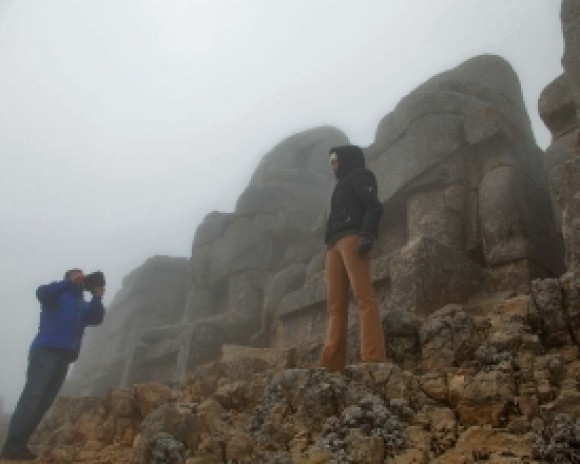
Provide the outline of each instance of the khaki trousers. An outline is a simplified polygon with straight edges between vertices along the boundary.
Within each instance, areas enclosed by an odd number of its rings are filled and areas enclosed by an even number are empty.
[[[326,260],[326,275],[328,307],[328,326],[326,338],[321,357],[321,365],[332,371],[344,371],[346,363],[349,292],[349,282],[358,304],[358,308],[360,331],[361,357],[363,362],[384,362],[386,358],[385,341],[377,302],[375,297],[370,274],[370,253],[361,257],[358,253],[358,235],[350,235],[341,239],[327,251]]]

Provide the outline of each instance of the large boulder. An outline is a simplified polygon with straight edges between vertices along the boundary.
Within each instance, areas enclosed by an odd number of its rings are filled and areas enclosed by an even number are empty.
[[[580,211],[580,201],[578,195],[578,185],[580,185],[580,148],[579,143],[577,101],[571,87],[573,74],[565,73],[548,86],[541,95],[539,102],[540,113],[545,123],[552,133],[553,137],[552,143],[547,149],[545,155],[545,162],[554,209],[556,213],[556,219],[559,230],[564,239],[566,269],[571,270],[578,269],[580,264],[580,223],[578,219]]]
[[[64,392],[87,393],[100,393],[111,387],[122,385],[124,380],[128,378],[135,350],[146,350],[150,344],[143,335],[149,331],[155,332],[156,328],[177,324],[183,316],[187,291],[190,279],[187,259],[164,256],[156,256],[151,258],[124,278],[122,287],[111,303],[103,323],[98,330],[87,333],[80,358],[65,386]]]
[[[517,76],[509,64],[501,58],[487,55],[476,57],[427,81],[407,96],[378,125],[375,141],[366,149],[367,165],[376,173],[384,212],[373,256],[372,277],[389,341],[389,355],[410,367],[421,353],[417,324],[445,305],[464,303],[484,285],[491,291],[514,289],[526,294],[532,278],[558,276],[563,270],[561,245],[547,187],[541,151],[535,144]],[[333,180],[328,164],[328,148],[349,143],[345,134],[331,127],[321,127],[290,136],[261,158],[248,186],[238,199],[234,213],[209,213],[196,231],[189,263],[181,262],[180,285],[175,302],[164,299],[165,292],[121,291],[122,316],[112,318],[119,341],[97,355],[105,360],[98,370],[84,367],[77,372],[101,372],[100,385],[148,380],[151,376],[177,380],[200,363],[219,357],[222,344],[252,344],[256,346],[317,346],[324,336],[326,320],[323,231]],[[349,327],[349,360],[357,359],[358,332],[354,316]],[[556,113],[567,95],[547,99],[546,113]],[[519,328],[505,336],[518,341]],[[136,315],[145,316],[146,323],[135,323]],[[355,315],[355,304],[348,310]]]
[[[465,302],[476,290],[482,282],[483,275],[479,266],[463,254],[453,251],[436,241],[428,237],[422,237],[412,241],[390,260],[390,280],[391,284],[388,295],[387,307],[391,310],[404,310],[413,313],[416,317],[425,318],[438,309],[447,304]]]
[[[421,326],[419,332],[419,341],[421,346],[422,364],[426,371],[432,372],[459,365],[465,360],[473,358],[476,350],[487,334],[484,327],[472,316],[464,311],[461,305],[448,305],[431,315]]]
[[[520,266],[523,279],[559,274],[563,271],[561,243],[557,233],[547,188],[541,150],[535,144],[517,76],[507,61],[495,56],[486,55],[474,58],[429,80],[400,101],[396,108],[382,120],[378,127],[375,140],[367,151],[371,168],[377,173],[380,198],[386,205],[385,214],[392,217],[400,215],[401,204],[407,203],[407,221],[409,240],[421,235],[428,235],[450,248],[477,258],[482,265],[499,270],[516,262],[525,262],[527,266]]]
[[[565,75],[561,75],[546,87],[541,94],[538,103],[538,109],[541,118],[550,131],[555,139],[559,138],[567,134],[576,129],[578,122],[576,108],[576,103],[569,83]]]
[[[565,250],[565,266],[568,271],[578,270],[580,266],[580,220],[578,219],[580,211],[580,136],[578,125],[580,110],[580,5],[575,0],[562,0],[561,16],[564,39],[564,53],[562,59],[564,74],[548,85],[540,97],[539,104],[540,115],[553,135],[552,143],[546,150],[545,161],[554,208],[559,231],[563,238]]]
[[[562,4],[561,13],[562,26],[564,38],[564,54],[562,58],[562,64],[564,68],[567,80],[570,84],[576,103],[577,112],[580,107],[580,35],[578,32],[580,29],[580,6],[578,2],[574,0],[563,0]]]

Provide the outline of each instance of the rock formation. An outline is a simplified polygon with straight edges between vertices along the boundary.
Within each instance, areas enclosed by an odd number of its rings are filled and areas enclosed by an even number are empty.
[[[507,62],[495,56],[480,56],[435,77],[404,98],[378,125],[375,142],[366,149],[369,166],[377,175],[385,211],[372,269],[389,337],[391,356],[398,361],[418,353],[409,350],[418,333],[412,328],[446,303],[462,303],[478,292],[508,290],[529,292],[531,279],[562,274],[562,245],[554,218],[540,149],[535,145],[517,77]],[[98,393],[111,386],[127,386],[139,380],[180,380],[197,365],[219,357],[221,344],[288,347],[321,342],[325,323],[324,248],[321,235],[332,182],[327,161],[328,147],[348,143],[344,134],[333,128],[319,128],[287,138],[263,158],[232,213],[211,212],[197,229],[187,273],[180,262],[174,272],[190,279],[185,305],[168,313],[163,302],[152,306],[150,301],[132,297],[131,286],[161,285],[148,283],[146,273],[135,276],[112,306],[111,314],[123,314],[132,331],[116,320],[112,322],[119,344],[112,343],[109,350],[95,350],[101,357],[81,359],[74,379],[84,379],[84,392]],[[355,341],[350,360],[357,358]]]
[[[545,162],[560,232],[564,239],[566,247],[565,261],[568,270],[578,270],[580,263],[580,198],[579,192],[580,178],[579,169],[580,139],[578,127],[580,104],[580,39],[579,35],[580,7],[577,2],[563,1],[561,14],[564,36],[564,55],[562,61],[565,72],[544,90],[539,100],[539,109],[541,117],[552,133],[552,143],[546,151]]]
[[[375,141],[365,149],[369,166],[377,175],[385,211],[371,269],[388,342],[389,363],[358,365],[356,316],[353,311],[349,344],[351,364],[343,376],[315,367],[325,327],[324,247],[321,243],[325,211],[332,184],[326,157],[330,146],[349,143],[344,133],[326,126],[285,139],[263,158],[232,213],[210,213],[196,230],[190,261],[156,256],[128,276],[110,308],[107,325],[88,342],[67,388],[70,392],[100,394],[82,398],[62,397],[35,437],[45,462],[130,463],[451,463],[580,462],[580,252],[579,201],[580,5],[576,0],[563,0],[561,13],[565,42],[564,73],[540,95],[539,110],[554,139],[545,154],[535,145],[517,77],[506,60],[493,56],[478,56],[427,81],[407,96],[378,125]]]
[[[111,386],[118,386],[159,379],[172,378],[178,347],[172,328],[181,321],[188,285],[188,259],[157,256],[147,260],[142,266],[136,269],[123,279],[123,287],[115,296],[100,330],[87,333],[82,351],[82,359],[76,363],[70,379],[65,386],[63,393],[100,392]],[[163,349],[159,349],[159,343],[163,343]]]

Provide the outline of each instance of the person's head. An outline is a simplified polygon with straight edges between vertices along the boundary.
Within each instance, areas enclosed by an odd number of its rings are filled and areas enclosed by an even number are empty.
[[[337,179],[341,179],[354,170],[365,167],[364,153],[360,147],[355,145],[344,145],[346,146],[332,147],[329,153],[329,158],[331,166]]]
[[[82,283],[84,276],[82,269],[74,268],[65,272],[64,277],[66,280],[70,280],[76,284],[78,285]]]

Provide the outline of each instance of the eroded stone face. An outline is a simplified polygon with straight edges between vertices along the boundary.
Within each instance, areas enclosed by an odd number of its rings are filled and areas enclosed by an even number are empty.
[[[562,64],[565,70],[566,78],[570,84],[576,101],[577,110],[580,106],[580,34],[577,33],[580,28],[580,6],[573,0],[563,0],[561,11],[562,28],[564,36],[564,54],[562,58]]]
[[[446,305],[464,303],[477,292],[515,289],[519,293],[528,293],[530,280],[562,273],[562,251],[548,191],[541,153],[533,138],[517,75],[506,61],[496,56],[478,56],[428,80],[408,95],[378,125],[375,141],[365,149],[368,167],[376,174],[384,213],[373,256],[372,277],[388,337],[391,357],[408,366],[416,364],[420,355],[419,336],[408,331]],[[154,308],[139,312],[140,324],[133,324],[124,342],[127,346],[120,381],[125,384],[160,377],[178,379],[199,364],[218,357],[223,343],[244,343],[263,346],[315,346],[324,338],[326,294],[323,234],[333,179],[327,155],[330,147],[349,143],[345,135],[336,129],[323,127],[291,136],[272,149],[261,160],[232,213],[211,212],[198,227],[184,278],[189,282],[177,320],[169,320],[168,303],[153,304],[154,296],[145,297],[138,306]],[[545,114],[555,114],[570,101],[563,85],[545,95]],[[353,301],[349,332],[349,360],[358,359],[357,307]],[[119,377],[119,366],[99,368],[110,382]],[[506,334],[504,344],[515,343],[520,334]],[[111,353],[103,357],[110,366],[116,361]],[[564,230],[573,230],[569,220]]]
[[[558,248],[546,206],[546,194],[517,79],[507,63],[494,57],[480,57],[431,80],[403,99],[395,111],[382,120],[368,158],[379,173],[386,213],[371,275],[382,307],[391,363],[356,364],[357,326],[349,328],[349,361],[345,375],[332,374],[314,366],[324,328],[324,251],[304,242],[314,210],[307,210],[305,196],[313,195],[316,212],[324,203],[310,189],[326,166],[326,144],[311,134],[288,139],[263,159],[234,214],[211,213],[197,231],[191,263],[185,266],[190,285],[185,314],[178,324],[165,324],[178,313],[167,294],[147,294],[149,280],[129,276],[118,299],[135,296],[114,321],[129,324],[132,312],[145,307],[146,321],[126,333],[122,344],[113,336],[110,346],[129,356],[131,369],[114,357],[102,371],[101,386],[120,377],[178,365],[187,380],[172,384],[142,384],[109,391],[101,397],[60,398],[31,443],[47,462],[120,464],[140,462],[208,463],[302,463],[362,462],[427,463],[578,461],[578,429],[580,422],[580,279],[578,271],[578,140],[569,101],[579,102],[580,2],[563,0],[562,11],[566,48],[563,64],[567,73],[544,93],[539,107],[555,138],[546,155],[552,198],[566,250],[566,274],[557,273]],[[286,350],[226,346],[221,362],[209,363],[226,343],[245,343],[256,328],[256,316],[264,307],[278,315],[279,338],[296,347]],[[235,264],[230,271],[227,260],[215,265],[214,255],[224,248]],[[147,312],[166,302],[165,313]],[[552,278],[531,279],[551,269]],[[265,247],[255,255],[245,255],[261,244]],[[325,221],[313,221],[314,235]],[[330,129],[332,141],[344,137]],[[287,187],[303,182],[303,191]],[[279,215],[274,206],[289,208]],[[306,208],[297,214],[292,205]],[[241,231],[239,243],[232,231]],[[127,348],[142,343],[138,351]],[[177,360],[164,363],[174,353]]]
[[[552,143],[546,151],[546,163],[552,200],[556,215],[559,231],[563,239],[565,250],[565,264],[568,271],[577,270],[580,263],[580,224],[577,219],[580,212],[579,166],[580,154],[580,138],[578,127],[580,108],[580,10],[578,3],[572,0],[563,0],[561,11],[562,28],[564,37],[564,52],[562,63],[565,72],[545,89],[540,99],[540,112],[547,126],[551,130],[553,137]]]
[[[176,326],[183,318],[185,303],[190,281],[187,259],[164,256],[154,256],[123,279],[123,287],[116,295],[107,311],[104,322],[97,330],[87,331],[79,361],[75,365],[64,391],[86,394],[102,393],[111,387],[124,385],[127,380],[133,377],[131,364],[134,360],[141,368],[143,360],[137,352],[144,346],[152,355],[150,368],[154,366],[154,360],[175,352]],[[167,368],[167,363],[161,361],[159,375],[173,375],[174,366]],[[157,378],[152,370],[147,379]],[[158,348],[152,347],[158,343]]]
[[[572,90],[566,76],[562,75],[556,79],[543,90],[538,103],[538,109],[542,119],[551,132],[555,140],[569,133],[578,127],[576,104]]]

